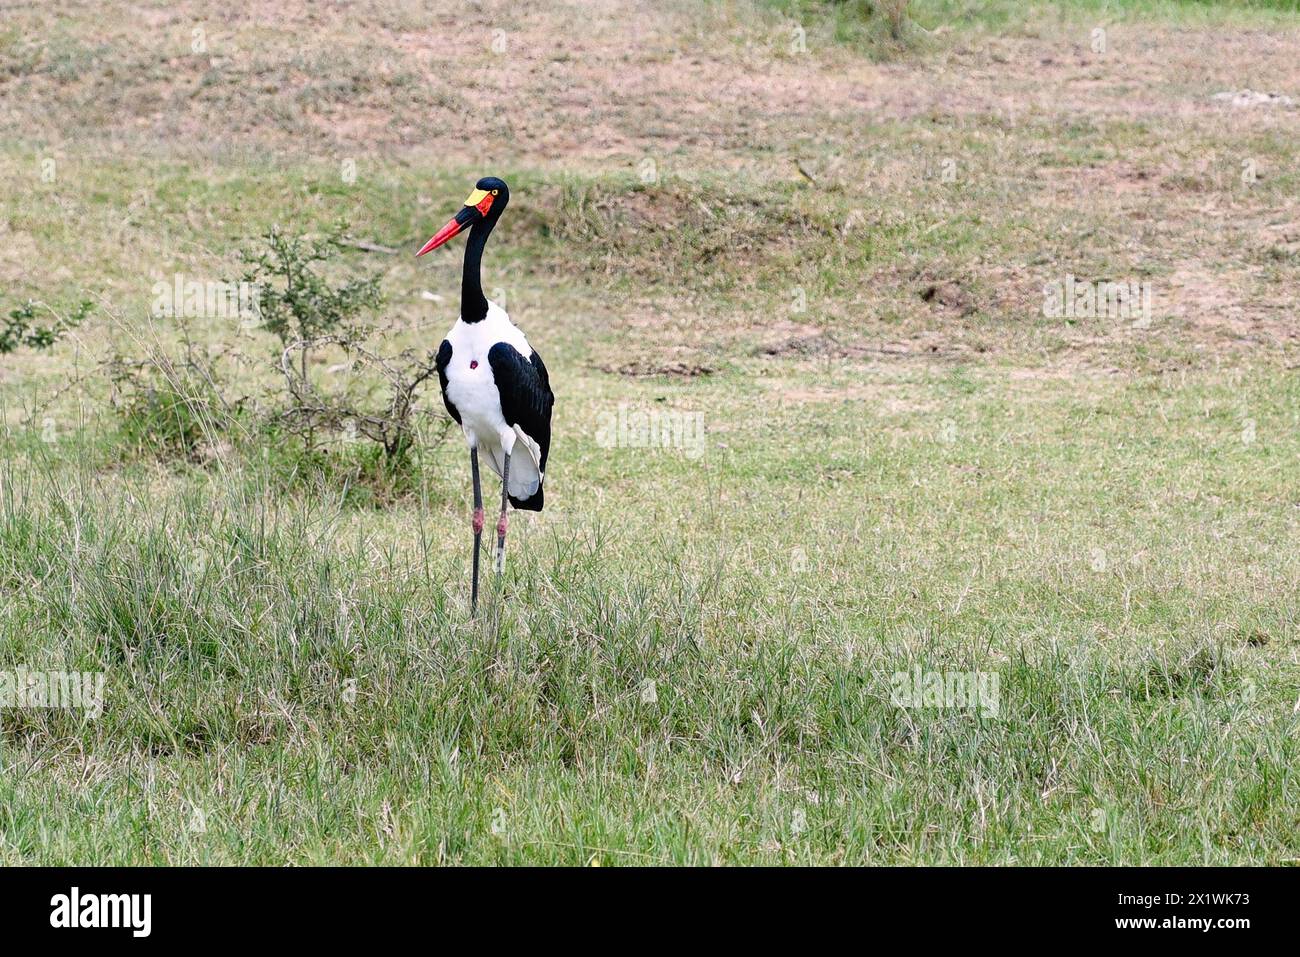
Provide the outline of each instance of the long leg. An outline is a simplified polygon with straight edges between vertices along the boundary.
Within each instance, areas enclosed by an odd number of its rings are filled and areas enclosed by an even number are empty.
[[[511,456],[509,452],[505,452],[502,474],[502,487],[501,510],[497,528],[498,538],[496,560],[496,574],[500,574],[504,571],[505,548],[506,535],[508,522],[507,514],[509,473]]]
[[[485,516],[483,507],[478,456],[476,447],[471,447],[470,452],[474,506],[472,525],[474,538],[472,576],[471,617],[475,614],[478,592],[481,539]]]

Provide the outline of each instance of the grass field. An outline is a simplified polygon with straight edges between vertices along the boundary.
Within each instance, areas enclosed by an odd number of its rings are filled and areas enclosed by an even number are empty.
[[[1276,864],[1300,861],[1300,468],[1300,347],[1293,305],[1300,272],[1300,17],[1293,3],[915,3],[899,30],[867,3],[576,0],[560,3],[286,5],[110,2],[0,5],[0,313],[31,299],[49,323],[89,300],[91,313],[50,347],[0,355],[0,671],[102,673],[102,709],[0,708],[0,863],[775,864]],[[507,178],[514,200],[487,250],[484,281],[546,359],[558,402],[544,514],[514,513],[507,570],[468,619],[469,463],[432,384],[419,392],[420,442],[398,475],[366,443],[325,435],[311,454],[264,422],[279,385],[274,338],[226,318],[151,318],[154,283],[237,276],[238,253],[272,225],[314,236],[344,218],[355,240],[397,253],[349,248],[340,269],[381,273],[387,301],[367,340],[380,352],[435,350],[456,315],[461,246],[413,257],[482,174]],[[231,408],[141,410],[126,404],[103,363],[189,345],[223,370]],[[1147,315],[1046,314],[1045,285],[1144,284]],[[898,674],[977,677],[991,701],[900,701]],[[374,396],[323,350],[310,372],[324,386]],[[1239,106],[1216,94],[1249,90],[1292,97]],[[180,455],[166,440],[183,426],[198,436]]]

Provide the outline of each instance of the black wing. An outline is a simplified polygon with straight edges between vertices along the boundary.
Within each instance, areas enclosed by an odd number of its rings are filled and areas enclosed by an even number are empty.
[[[446,371],[452,357],[453,350],[449,341],[443,339],[435,363],[439,377],[444,405],[451,416],[457,424],[461,424],[461,417],[454,405],[447,397],[447,389],[448,381]]]
[[[554,397],[549,384],[548,373],[538,353],[534,350],[527,360],[511,345],[499,341],[489,350],[488,359],[500,397],[502,412],[507,424],[518,427],[538,444],[540,452],[540,470],[545,472],[551,435],[551,420]]]

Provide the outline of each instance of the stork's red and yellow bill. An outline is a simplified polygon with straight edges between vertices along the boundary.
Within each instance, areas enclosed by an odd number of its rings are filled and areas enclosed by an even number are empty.
[[[468,225],[480,220],[488,215],[496,193],[476,188],[471,192],[462,209],[419,250],[416,256],[421,256],[439,247],[456,235]]]

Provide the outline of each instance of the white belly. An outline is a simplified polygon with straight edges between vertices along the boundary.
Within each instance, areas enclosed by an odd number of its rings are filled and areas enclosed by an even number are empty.
[[[460,414],[462,428],[473,445],[495,445],[501,443],[500,435],[510,430],[503,416],[493,374],[485,358],[477,361],[477,368],[469,368],[470,359],[457,361],[456,348],[453,344],[453,359],[447,370],[448,381],[447,396]]]
[[[499,394],[488,358],[488,351],[499,342],[508,343],[526,357],[533,352],[523,332],[511,323],[504,310],[489,301],[488,316],[480,322],[468,324],[458,320],[446,337],[452,347],[452,358],[446,369],[447,379],[446,395],[461,417],[461,424],[468,446],[481,450],[493,472],[502,475],[505,454],[514,453],[517,439],[525,455],[511,455],[510,494],[524,499],[535,493],[541,478],[538,465],[540,456],[539,449],[533,439],[507,424],[501,409]]]

